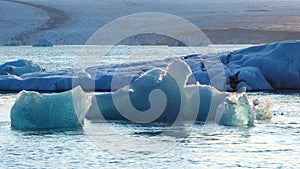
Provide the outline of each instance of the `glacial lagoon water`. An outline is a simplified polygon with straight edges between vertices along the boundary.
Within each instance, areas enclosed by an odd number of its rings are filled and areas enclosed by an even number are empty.
[[[108,122],[94,122],[86,121],[82,129],[55,130],[41,131],[20,131],[11,128],[9,113],[17,95],[16,93],[0,92],[0,168],[259,168],[298,168],[300,164],[300,92],[296,91],[284,92],[265,92],[247,93],[255,97],[269,99],[274,105],[274,115],[271,121],[257,122],[254,127],[246,128],[227,127],[211,123],[184,124],[180,126],[171,127],[164,124],[152,124],[144,125],[118,121]],[[30,59],[40,64],[49,70],[56,70],[76,67],[76,57],[80,57],[81,46],[57,46],[53,48],[35,48],[26,46],[24,47],[0,47],[0,63],[21,58]],[[123,46],[107,57],[101,59],[99,64],[126,63],[133,61],[149,59],[150,60],[174,56],[182,56],[190,53],[190,49],[179,47],[145,47],[141,46],[131,47]],[[218,52],[235,50],[247,46],[241,45],[219,45],[214,47]],[[141,55],[133,55],[139,49],[157,50],[158,55],[153,56]],[[99,128],[108,130],[101,130],[99,138],[93,137],[89,131],[93,130],[97,131]],[[201,49],[205,53],[205,48]],[[162,135],[159,133],[167,133]]]

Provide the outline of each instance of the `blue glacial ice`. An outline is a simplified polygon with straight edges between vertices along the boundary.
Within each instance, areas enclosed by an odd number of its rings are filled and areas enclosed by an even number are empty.
[[[95,95],[92,99],[92,104],[85,117],[89,120],[127,120],[141,123],[158,122],[165,122],[170,123],[181,121],[214,121],[222,125],[237,126],[253,126],[256,115],[254,108],[253,99],[247,97],[246,93],[233,93],[221,92],[211,86],[197,84],[187,85],[188,78],[192,73],[188,65],[184,62],[180,60],[176,60],[169,64],[166,70],[157,68],[148,71],[131,84],[120,89],[115,92]],[[269,113],[270,109],[264,109],[256,99],[255,105],[261,114],[265,114]]]
[[[131,81],[139,77],[148,70],[155,68],[163,68],[177,58],[169,58],[164,60],[132,63],[128,65],[122,64],[100,66],[87,68],[84,72],[79,72],[72,69],[47,72],[40,71],[41,68],[37,67],[33,64],[27,65],[27,61],[22,60],[24,66],[10,65],[12,66],[3,66],[11,64],[11,62],[3,64],[0,68],[0,90],[5,91],[19,91],[24,90],[47,91],[56,91],[71,90],[73,86],[80,85],[85,90],[91,90],[95,88],[98,91],[107,91],[116,90],[128,85]],[[247,48],[228,53],[222,53],[218,55],[223,65],[226,77],[226,85],[228,91],[234,91],[242,87],[246,87],[248,91],[264,90],[283,89],[300,89],[300,56],[299,58],[300,41],[284,41],[280,42]],[[207,56],[197,55],[191,55],[180,58],[189,65],[192,71],[194,79],[189,79],[189,84],[194,84],[198,82],[201,84],[211,85],[210,79],[219,77],[209,77],[206,63]],[[119,80],[118,84],[112,87],[111,84],[113,78]],[[96,86],[89,86],[93,81]]]
[[[244,49],[238,50],[226,55],[221,56],[221,59],[224,65],[230,69],[232,73],[231,75],[234,75],[240,72],[237,78],[237,81],[245,82],[247,84],[255,90],[262,89],[300,89],[300,59],[299,55],[300,45],[300,41],[284,41],[280,42],[258,46],[255,46]],[[254,72],[255,76],[251,77]]]
[[[31,91],[21,91],[18,95],[17,99],[15,103],[11,109],[10,118],[11,116],[11,127],[18,129],[30,130],[41,129],[64,128],[82,127],[81,126],[84,120],[84,116],[86,112],[86,105],[88,105],[84,103],[85,98],[85,94],[80,87],[77,87],[72,90],[60,93],[46,94],[41,94],[37,92]]]
[[[17,99],[11,110],[11,127],[19,129],[42,129],[61,128],[80,127],[83,123],[84,117],[90,120],[124,120],[141,123],[161,122],[172,123],[186,121],[213,121],[223,125],[236,126],[253,126],[255,118],[258,120],[270,118],[271,107],[264,101],[254,100],[250,98],[244,93],[233,93],[221,92],[209,85],[192,84],[188,85],[187,82],[192,72],[188,65],[182,60],[175,60],[164,69],[159,68],[151,69],[135,80],[131,84],[120,89],[115,92],[111,92],[93,95],[92,104],[88,109],[89,101],[81,87],[77,87],[69,91],[58,93],[46,94],[30,91],[21,91],[18,95]]]
[[[226,97],[224,102],[220,104],[217,110],[216,115],[215,121],[220,124],[222,125],[231,126],[253,126],[255,118],[255,115],[250,102],[248,98],[245,93],[238,94],[234,93],[234,94],[229,95]]]

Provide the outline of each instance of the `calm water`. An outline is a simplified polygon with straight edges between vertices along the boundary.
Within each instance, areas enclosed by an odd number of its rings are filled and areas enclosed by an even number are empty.
[[[257,168],[298,168],[300,164],[300,92],[264,93],[248,93],[254,97],[269,99],[274,105],[274,115],[272,121],[256,123],[253,128],[238,128],[221,126],[216,124],[186,124],[171,127],[163,124],[140,125],[121,122],[100,122],[92,123],[86,120],[83,129],[73,130],[25,131],[11,130],[9,112],[16,98],[16,93],[2,93],[0,95],[0,168],[226,168]],[[9,47],[0,47],[0,63],[18,58],[24,58],[31,59],[41,64],[49,70],[71,68],[75,66],[74,61],[80,54],[81,46],[60,46],[53,48]],[[108,58],[102,58],[101,64],[126,62],[127,57],[124,53],[135,53],[137,49],[146,48],[152,50],[156,47],[134,47],[134,49],[125,46],[113,52]],[[177,56],[188,54],[189,50],[184,48],[176,48],[160,47],[159,51],[171,50],[172,56]],[[215,47],[217,51],[226,51],[244,47],[242,46],[220,46]],[[155,59],[160,59],[164,56],[150,58],[145,55],[133,56],[134,60]]]

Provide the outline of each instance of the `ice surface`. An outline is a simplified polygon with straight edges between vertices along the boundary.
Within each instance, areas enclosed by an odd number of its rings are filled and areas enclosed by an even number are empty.
[[[91,106],[86,114],[86,106],[84,93],[80,86],[74,89],[63,93],[41,94],[34,92],[23,91],[19,93],[18,98],[11,110],[11,124],[13,128],[28,129],[41,129],[67,127],[76,127],[82,125],[84,116],[90,120],[98,119],[107,120],[127,120],[140,123],[159,122],[164,122],[171,123],[181,121],[216,121],[223,125],[238,126],[252,126],[255,118],[261,119],[265,119],[269,117],[270,109],[267,102],[256,100],[251,103],[245,93],[237,94],[233,93],[221,92],[211,86],[196,84],[187,85],[188,79],[192,72],[188,65],[183,61],[179,59],[169,64],[165,69],[159,68],[155,68],[148,71],[128,85],[114,92],[98,94],[93,97]],[[56,81],[56,86],[62,87],[66,85],[72,87],[72,80],[74,83],[74,72],[69,71],[70,78],[62,78],[61,81]],[[41,84],[41,87],[51,88],[51,78],[48,85],[46,82]],[[78,82],[83,86],[89,83]],[[116,84],[120,80],[116,78]],[[65,75],[66,71],[61,73]],[[82,77],[86,75],[77,75]],[[22,75],[23,78],[28,75]],[[88,78],[84,80],[92,80]],[[84,79],[76,79],[80,81]],[[110,81],[114,82],[114,78]],[[67,81],[63,80],[70,79]]]
[[[95,96],[92,107],[91,107],[86,116],[87,119],[91,119],[95,117],[101,118],[101,114],[106,120],[124,120],[126,116],[139,122],[149,121],[164,122],[170,122],[175,121],[179,112],[182,98],[181,95],[181,89],[186,81],[187,74],[190,74],[188,67],[181,66],[186,64],[181,61],[176,61],[167,67],[166,71],[159,69],[154,69],[149,71],[136,80],[131,84],[113,93],[106,94],[102,94]],[[101,112],[100,115],[98,110],[98,105]]]
[[[185,56],[179,59],[183,60],[189,65],[193,75],[188,81],[188,84],[199,84],[211,85],[212,81],[217,81],[226,77],[226,86],[228,91],[235,91],[242,87],[246,87],[247,91],[267,90],[278,89],[300,89],[300,57],[298,57],[298,51],[300,48],[300,41],[284,41],[276,43],[252,47],[228,53],[220,54],[218,56],[223,64],[223,68],[218,69],[219,73],[215,73],[213,77],[209,77],[209,71],[214,72],[214,70],[209,69],[209,64],[207,64],[211,56],[193,55]],[[8,75],[6,76],[0,76],[0,90],[12,90],[16,91],[25,90],[54,91],[69,90],[74,86],[79,85],[85,90],[110,91],[114,91],[127,85],[147,71],[156,68],[163,68],[177,58],[170,58],[162,60],[137,62],[128,64],[120,64],[91,67],[86,68],[85,71],[76,71],[71,69],[48,72],[39,72],[43,69],[30,61],[23,60],[6,63],[0,66],[0,75]],[[114,78],[114,85],[111,84]]]
[[[11,109],[11,127],[19,129],[39,129],[62,128],[66,128],[79,127],[83,124],[84,116],[86,109],[86,104],[84,103],[85,95],[83,91],[80,87],[77,87],[72,90],[61,93],[45,94],[41,94],[37,92],[29,91],[21,91],[18,95],[17,99],[15,103]]]
[[[42,38],[43,39],[38,39],[40,40],[33,45],[35,47],[53,47],[54,45],[54,43],[46,39]]]
[[[256,86],[255,90],[256,89],[270,89],[270,86],[275,89],[300,89],[300,56],[299,58],[300,41],[284,41],[280,42],[247,48],[236,51],[233,52],[228,59],[229,63],[226,64],[229,68],[237,70],[236,67],[238,66],[243,67],[243,71],[247,71],[249,75],[244,75],[243,78],[248,82],[253,81],[257,84],[252,84],[246,83],[252,86]],[[249,73],[255,73],[256,80]],[[252,70],[255,69],[255,71]],[[266,84],[269,83],[269,85]]]
[[[105,120],[128,120],[136,122],[164,122],[187,121],[215,121],[222,125],[239,126],[252,126],[254,122],[255,116],[252,104],[250,104],[246,93],[232,93],[220,92],[211,86],[205,85],[186,85],[187,80],[192,72],[186,63],[180,60],[177,60],[169,64],[165,71],[159,68],[148,71],[128,86],[122,88],[115,92],[95,95],[92,100],[92,104],[85,117],[90,120],[100,119]],[[264,113],[263,107],[261,107],[261,113]]]
[[[14,75],[19,76],[27,73],[36,72],[41,72],[46,70],[41,66],[37,64],[32,61],[28,60],[21,59],[16,61],[7,62],[1,65],[0,66],[0,75]]]

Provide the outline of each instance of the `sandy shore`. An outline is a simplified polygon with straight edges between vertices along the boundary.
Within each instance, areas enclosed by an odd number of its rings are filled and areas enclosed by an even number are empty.
[[[58,45],[69,45],[84,44],[93,33],[106,24],[123,16],[140,12],[157,12],[168,13],[186,19],[195,25],[205,33],[213,44],[253,44],[266,43],[284,40],[295,39],[300,39],[300,1],[283,1],[261,0],[246,1],[240,0],[230,0],[221,2],[217,0],[203,0],[199,1],[191,0],[186,1],[178,0],[168,1],[135,0],[113,1],[83,0],[58,0],[54,1],[48,0],[0,0],[0,16],[5,16],[0,21],[0,25],[3,25],[0,31],[1,36],[0,41],[0,45],[3,45],[10,40],[20,40],[25,44],[30,45],[35,43],[38,39],[43,38],[49,39]],[[19,11],[23,12],[21,16]],[[164,44],[163,41],[158,44]]]

